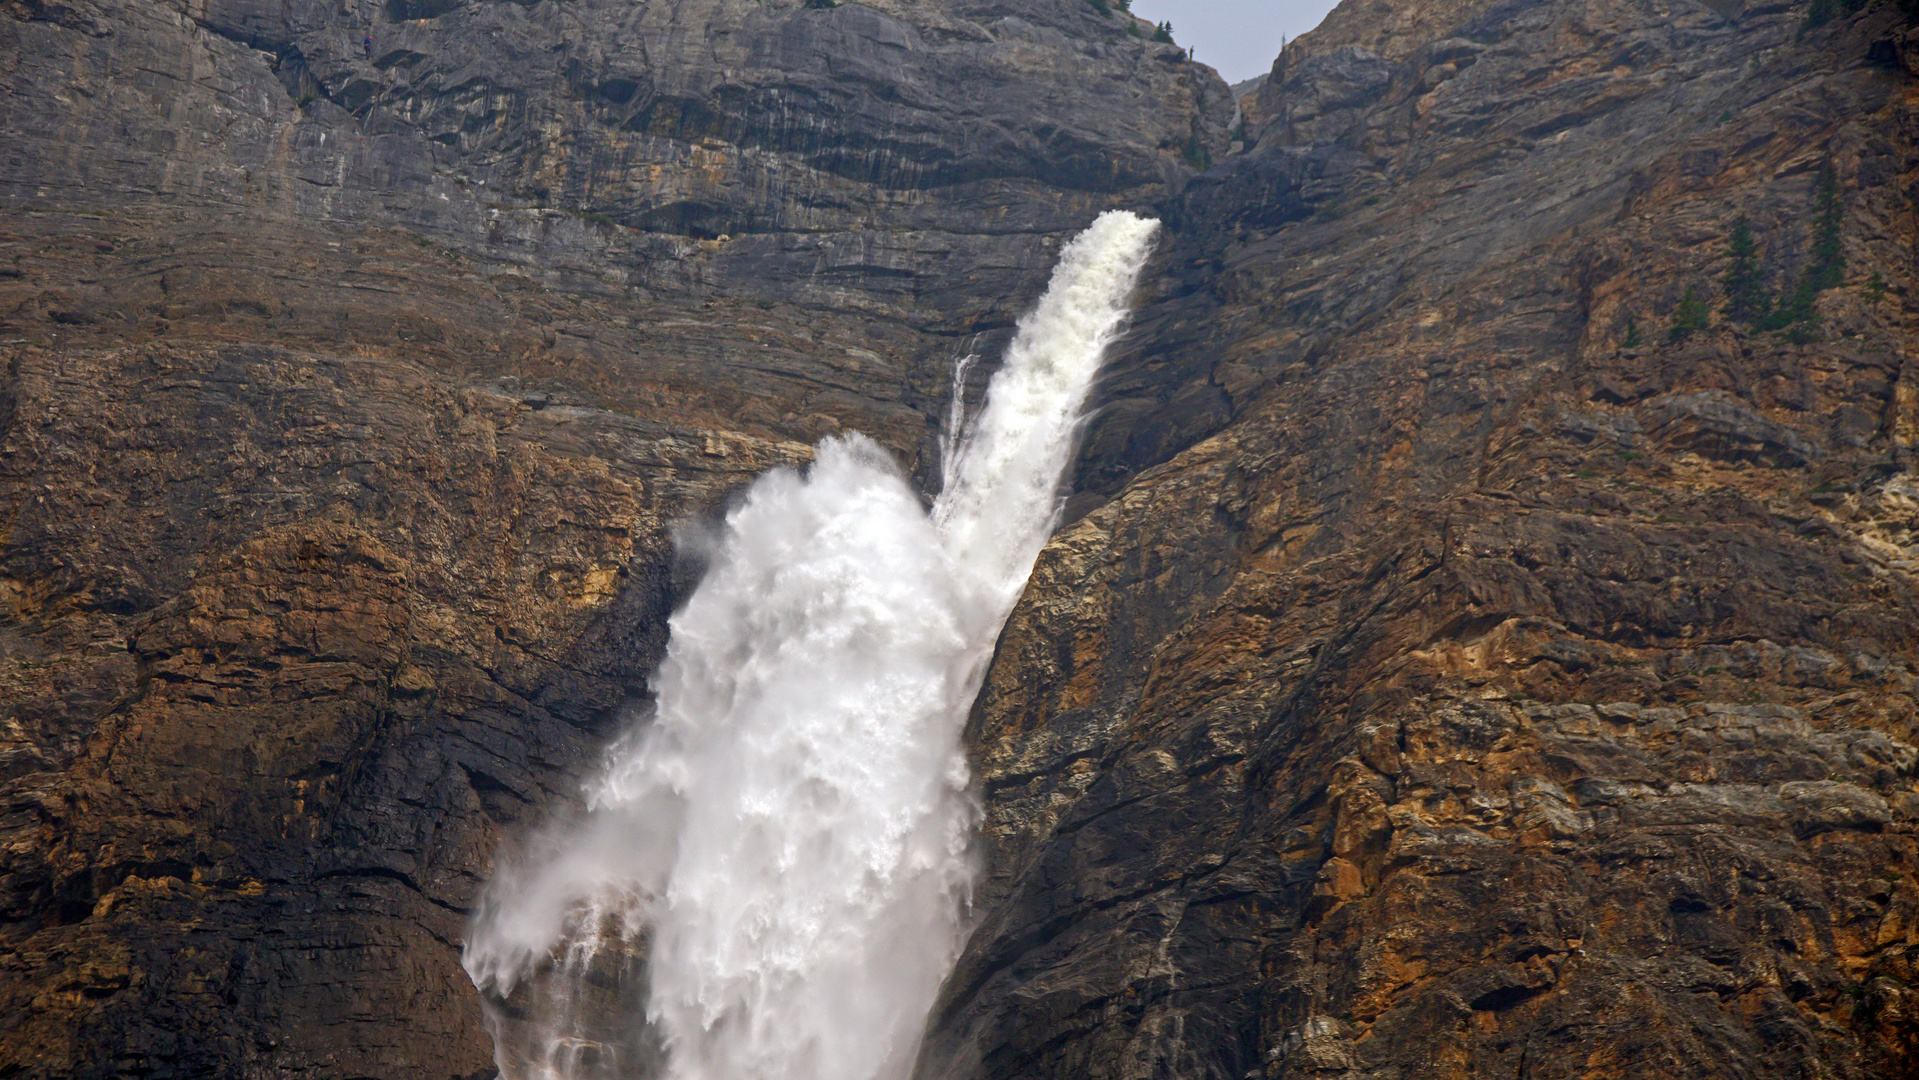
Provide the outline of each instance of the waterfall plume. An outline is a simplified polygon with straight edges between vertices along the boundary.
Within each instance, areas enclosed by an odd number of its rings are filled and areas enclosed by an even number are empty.
[[[1060,483],[1101,356],[1122,325],[1156,222],[1118,211],[1105,213],[1066,247],[1040,304],[1024,319],[970,429],[957,408],[949,422],[943,490],[929,514],[885,450],[858,434],[825,439],[808,470],[774,469],[750,487],[712,542],[708,573],[671,623],[666,657],[653,681],[655,706],[610,748],[602,773],[587,783],[584,816],[548,829],[488,884],[473,922],[464,967],[493,1004],[489,1015],[503,1076],[579,1079],[658,1072],[671,1080],[902,1080],[910,1073],[927,1013],[961,945],[973,867],[968,851],[978,816],[959,736],[997,635],[1058,517]],[[550,972],[507,1036],[499,1002],[540,972]],[[643,985],[617,962],[645,937]]]

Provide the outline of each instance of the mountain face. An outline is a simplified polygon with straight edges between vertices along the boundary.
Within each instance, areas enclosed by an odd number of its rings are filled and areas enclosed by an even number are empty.
[[[1915,533],[1919,431],[1919,39],[1892,5],[1583,1],[1346,3],[1281,56],[1241,119],[1216,75],[1081,0],[828,4],[735,1],[13,2],[0,22],[0,323],[5,626],[0,627],[0,1075],[471,1076],[493,1056],[458,955],[466,914],[502,846],[568,806],[662,651],[666,617],[698,572],[674,559],[671,534],[827,433],[867,431],[928,488],[954,359],[1002,346],[1066,236],[1114,205],[1162,216],[1166,235],[1084,441],[1062,527],[1005,632],[969,732],[986,818],[976,930],[936,1014],[921,1065],[926,1077],[1908,1077],[1919,1060]]]
[[[1815,22],[1802,7],[1670,5],[1607,1],[1391,11],[1344,7],[1282,56],[1261,91],[1253,144],[1163,204],[1177,238],[1134,342],[1140,364],[1185,360],[1177,401],[1213,396],[1215,421],[1146,447],[1151,410],[1094,424],[1080,480],[1087,512],[1055,538],[1006,634],[971,731],[990,820],[981,924],[935,1024],[931,1054],[948,1075],[1369,1077],[1904,1076],[1915,1069],[1913,771],[1914,307],[1884,282],[1909,280],[1915,249],[1913,40],[1890,10]],[[1741,266],[1750,311],[1729,313],[1728,281]]]
[[[36,1075],[180,1074],[447,1077],[489,1068],[493,1051],[457,956],[468,910],[501,845],[568,804],[657,660],[686,575],[671,559],[671,528],[711,513],[767,466],[806,460],[812,440],[849,427],[869,433],[924,472],[955,357],[996,348],[1045,279],[1058,244],[1104,207],[1160,201],[1193,173],[1185,159],[1223,151],[1232,106],[1218,77],[1081,4],[810,6],[794,3],[160,4],[110,1],[9,7],[0,105],[7,372],[0,458],[7,531],[0,1070]]]

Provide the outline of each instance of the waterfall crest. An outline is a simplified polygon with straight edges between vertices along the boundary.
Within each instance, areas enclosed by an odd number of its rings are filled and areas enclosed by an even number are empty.
[[[666,656],[653,682],[657,706],[610,748],[603,773],[588,784],[584,817],[549,829],[489,882],[475,917],[463,964],[486,996],[503,1076],[579,1079],[657,1071],[671,1080],[901,1080],[910,1073],[927,1013],[962,943],[973,868],[968,849],[978,816],[959,735],[996,637],[1058,517],[1060,482],[1101,355],[1119,330],[1157,222],[1119,211],[1105,213],[1065,248],[1044,297],[1020,327],[967,437],[955,412],[943,464],[945,488],[929,515],[885,451],[860,434],[825,439],[806,472],[779,468],[756,480],[712,542],[709,572],[672,622]],[[648,938],[643,1010],[659,1045],[641,1046],[639,1020],[602,963],[642,934]],[[501,1002],[542,970],[558,971],[518,1013],[509,1038]]]

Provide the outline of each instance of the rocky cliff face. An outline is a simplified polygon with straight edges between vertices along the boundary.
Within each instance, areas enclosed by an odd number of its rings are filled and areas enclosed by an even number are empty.
[[[936,1075],[1369,1077],[1902,1076],[1914,1071],[1914,647],[1912,438],[1914,87],[1906,34],[1890,10],[1809,25],[1805,8],[1603,2],[1340,11],[1274,66],[1251,151],[1204,175],[1166,206],[1179,235],[1125,370],[1186,359],[1167,393],[1119,385],[1120,405],[1153,422],[1096,424],[1080,481],[1086,514],[1056,538],[1006,636],[973,729],[991,820],[983,925],[955,978],[930,1051]],[[1721,314],[1736,218],[1749,218],[1758,277],[1785,291],[1819,260],[1822,174],[1839,194],[1844,273],[1810,319],[1764,331]]]
[[[6,8],[0,305],[8,359],[0,447],[7,522],[0,742],[0,1070],[23,1075],[471,1076],[492,1061],[477,1002],[456,964],[465,911],[501,843],[561,805],[643,685],[691,572],[672,561],[670,529],[841,427],[871,432],[924,477],[953,357],[995,348],[1043,280],[1058,241],[1108,205],[1155,209],[1169,235],[1085,446],[1063,529],[1007,631],[971,731],[988,815],[980,922],[926,1048],[928,1076],[1906,1076],[1913,1070],[1919,855],[1914,849],[1915,401],[1914,49],[1899,11],[1874,5],[1809,25],[1805,6],[1581,1],[1341,8],[1274,66],[1242,153],[1227,155],[1228,92],[1215,76],[1078,0],[908,3],[137,3],[25,0]],[[1820,257],[1820,181],[1831,169],[1844,270],[1806,318],[1769,331],[1720,315],[1733,220],[1750,220],[1759,274],[1781,299]],[[1669,336],[1689,287],[1711,325]]]
[[[565,803],[657,659],[677,579],[669,535],[773,464],[804,461],[811,441],[846,426],[873,434],[921,469],[956,356],[993,347],[1044,280],[1054,247],[1101,208],[1163,199],[1224,136],[1231,108],[1219,79],[1079,3],[806,6],[796,3],[148,4],[87,1],[6,9],[0,303],[8,361],[0,465],[6,515],[0,963],[0,1069],[34,1075],[180,1074],[471,1075],[492,1063],[478,1003],[456,964],[466,909],[503,841]]]

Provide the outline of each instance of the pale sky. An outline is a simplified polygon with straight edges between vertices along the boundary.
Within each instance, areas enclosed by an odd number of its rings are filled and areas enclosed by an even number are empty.
[[[1194,60],[1214,67],[1230,84],[1268,73],[1280,49],[1282,35],[1289,39],[1313,28],[1334,5],[1334,0],[1132,0],[1131,13],[1156,23],[1171,20],[1176,42],[1194,49]]]

